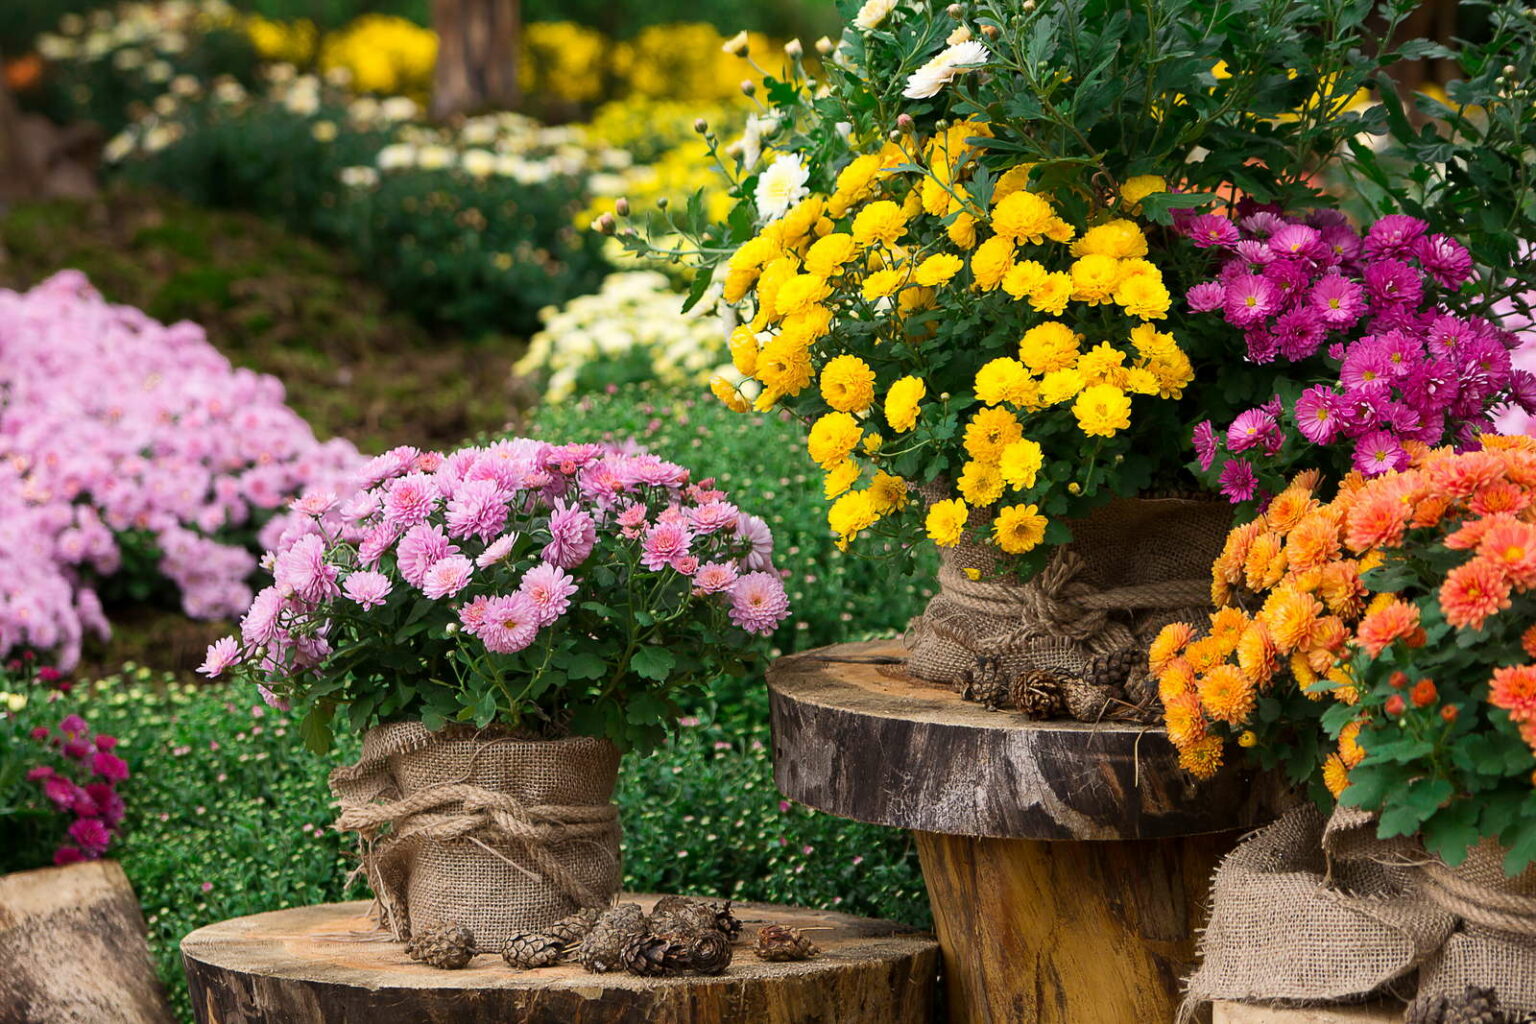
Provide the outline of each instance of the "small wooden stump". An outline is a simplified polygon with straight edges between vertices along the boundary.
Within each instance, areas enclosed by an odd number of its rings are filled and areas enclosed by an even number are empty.
[[[781,659],[769,668],[776,784],[787,796],[830,814],[914,830],[943,954],[951,1024],[1141,1024],[1175,1019],[1180,979],[1192,964],[1211,874],[1242,831],[1270,821],[1285,803],[1279,781],[1231,770],[1199,785],[1178,769],[1176,753],[1160,729],[1115,723],[1031,722],[1014,712],[991,712],[942,687],[907,678],[899,640],[833,646]]]
[[[142,912],[126,876],[117,861],[104,860],[0,876],[0,1021],[57,1024],[171,1024],[173,1018],[150,960]]]
[[[736,912],[746,926],[732,966],[721,976],[646,979],[624,974],[589,974],[575,964],[517,972],[492,955],[482,955],[461,971],[437,970],[409,960],[402,946],[377,931],[365,901],[298,908],[230,920],[196,930],[183,940],[182,951],[196,1017],[200,1024],[408,1024],[444,1021],[462,1024],[794,1024],[929,1024],[935,1000],[939,953],[933,939],[893,923],[833,913],[761,904],[736,904]],[[802,927],[825,952],[813,961],[765,964],[752,954],[748,945],[757,928],[772,922]],[[622,897],[649,907],[658,896]]]
[[[1213,1004],[1213,1024],[1401,1024],[1404,1014],[1402,1003],[1375,1003],[1359,1006],[1312,1007],[1304,1008],[1279,1008],[1230,1002],[1219,1001]]]

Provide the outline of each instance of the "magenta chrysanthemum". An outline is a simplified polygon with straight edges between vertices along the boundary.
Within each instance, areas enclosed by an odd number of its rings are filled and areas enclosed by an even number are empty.
[[[1222,494],[1234,503],[1252,499],[1257,491],[1257,478],[1252,465],[1244,458],[1232,458],[1225,463],[1220,474],[1220,487]]]

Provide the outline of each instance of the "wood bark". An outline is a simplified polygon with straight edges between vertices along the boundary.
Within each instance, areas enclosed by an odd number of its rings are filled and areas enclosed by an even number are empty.
[[[39,195],[42,189],[43,168],[25,143],[21,114],[4,81],[0,79],[0,204]]]
[[[939,954],[932,939],[896,924],[832,913],[757,904],[739,904],[735,910],[746,926],[732,965],[719,977],[640,978],[628,975],[593,975],[574,965],[515,972],[494,955],[479,955],[466,970],[440,971],[408,960],[401,945],[384,938],[367,916],[367,902],[299,908],[227,921],[192,932],[181,944],[194,1010],[199,1024],[447,1024],[823,1024],[928,1024],[934,1009]],[[758,927],[769,922],[800,926],[825,952],[808,962],[771,964],[758,961],[747,946]],[[648,907],[657,897],[631,897]]]
[[[150,960],[142,911],[126,877],[116,861],[98,861],[0,876],[0,1021],[4,1024],[172,1024],[173,1019]]]
[[[1149,839],[1254,827],[1273,820],[1287,799],[1280,779],[1231,767],[1201,784],[1177,767],[1177,754],[1161,729],[1119,723],[1031,722],[1015,711],[989,711],[944,687],[905,677],[901,642],[891,640],[833,646],[779,659],[769,669],[776,783],[784,795],[820,810],[861,821],[949,834],[1057,840]]]
[[[915,835],[943,954],[949,1019],[954,1024],[1138,1024],[1175,1021],[1180,998],[1180,979],[1193,967],[1210,877],[1219,859],[1235,844],[1237,833],[1172,839],[1075,843],[950,836],[920,832]]]
[[[440,119],[461,114],[473,114],[493,109],[514,109],[522,101],[518,77],[518,58],[521,47],[521,26],[518,0],[433,0],[433,22],[439,41],[431,109],[433,117]]]

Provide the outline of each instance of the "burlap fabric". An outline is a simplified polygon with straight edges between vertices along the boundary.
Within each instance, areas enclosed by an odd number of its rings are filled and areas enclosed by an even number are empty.
[[[493,948],[514,934],[539,929],[584,906],[609,904],[620,887],[619,815],[612,801],[620,755],[610,742],[587,737],[541,740],[466,731],[433,733],[416,721],[380,725],[368,731],[359,763],[332,771],[329,784],[340,805],[337,829],[359,832],[363,868],[379,902],[384,924],[398,940],[434,923],[451,922],[470,928],[480,945]]]
[[[1477,847],[1460,868],[1450,869],[1408,840],[1377,840],[1372,816],[1342,807],[1329,819],[1305,804],[1247,839],[1222,862],[1213,883],[1211,920],[1201,942],[1201,964],[1189,980],[1184,1018],[1209,999],[1311,1004],[1357,1001],[1383,992],[1409,998],[1417,991],[1460,996],[1467,984],[1496,986],[1502,1006],[1519,1012],[1536,1011],[1536,870],[1511,879],[1504,877],[1497,848]]]
[[[1060,668],[1079,675],[1090,659],[1151,638],[1171,621],[1201,622],[1209,609],[1211,565],[1220,554],[1232,521],[1231,507],[1224,501],[1165,499],[1118,499],[1071,523],[1074,541],[1055,550],[1041,572],[1022,585],[1007,579],[1008,555],[986,541],[991,523],[972,523],[965,540],[941,553],[940,591],[906,631],[907,670],[917,678],[958,686],[979,655],[1001,658],[1003,671],[1013,676],[1034,668]],[[973,581],[965,570],[976,570],[980,578]]]

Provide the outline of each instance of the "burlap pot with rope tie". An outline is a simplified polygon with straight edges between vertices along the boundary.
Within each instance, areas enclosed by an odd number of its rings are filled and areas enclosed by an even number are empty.
[[[400,941],[433,924],[451,922],[470,928],[480,946],[494,948],[514,934],[540,929],[583,906],[607,906],[620,888],[620,827],[613,799],[620,754],[609,741],[585,737],[546,740],[451,728],[435,735],[417,721],[378,725],[366,734],[359,763],[332,771],[329,786],[339,802],[338,830],[358,832],[364,872],[377,898],[384,926]]]
[[[1213,999],[1308,1005],[1356,1002],[1385,992],[1406,999],[1418,994],[1458,996],[1470,985],[1494,987],[1505,1011],[1536,1014],[1536,867],[1511,878],[1502,871],[1502,850],[1490,842],[1475,846],[1461,865],[1452,869],[1408,839],[1379,840],[1374,816],[1342,807],[1327,819],[1312,805],[1303,805],[1244,841],[1219,867],[1212,886],[1212,915],[1201,942],[1201,964],[1190,979],[1182,1019],[1190,1019],[1198,1005]]]
[[[1174,497],[1114,500],[1071,525],[1074,541],[1053,551],[1042,572],[1020,585],[1007,576],[1009,556],[987,541],[991,520],[978,522],[975,509],[964,541],[941,552],[940,591],[906,631],[907,671],[915,677],[960,688],[980,657],[992,660],[1005,676],[1016,677],[1031,669],[1057,669],[1081,677],[1094,658],[1149,643],[1161,627],[1173,621],[1201,622],[1209,609],[1211,565],[1221,552],[1232,523],[1231,505],[1222,500]],[[925,500],[947,496],[947,486],[924,488]]]

